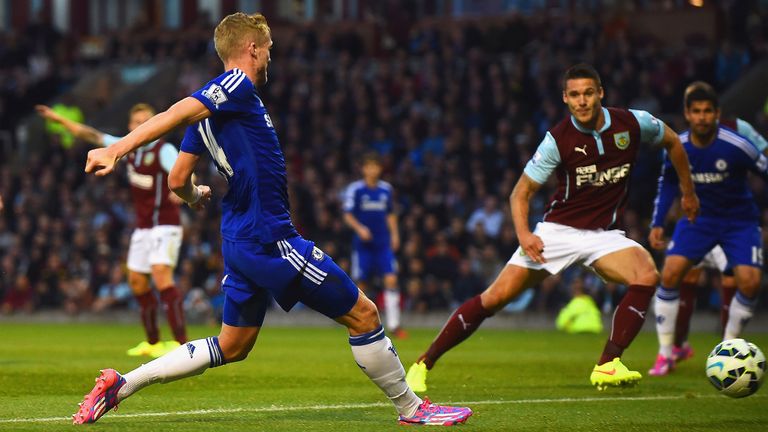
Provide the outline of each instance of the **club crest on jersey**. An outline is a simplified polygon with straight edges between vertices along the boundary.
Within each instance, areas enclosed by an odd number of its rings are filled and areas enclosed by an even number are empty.
[[[725,171],[728,167],[728,163],[724,160],[722,159],[718,159],[715,163],[715,167],[720,171]]]
[[[213,84],[207,89],[202,91],[202,95],[208,99],[217,107],[228,100],[226,95],[223,90],[218,84]]]
[[[324,254],[318,247],[314,246],[312,252],[312,258],[316,261],[321,262],[324,258]]]
[[[615,144],[621,151],[627,149],[630,143],[630,136],[628,131],[617,133],[613,135]]]
[[[145,166],[149,166],[150,165],[154,162],[155,158],[155,157],[154,153],[148,153],[144,155],[143,159],[143,163]]]

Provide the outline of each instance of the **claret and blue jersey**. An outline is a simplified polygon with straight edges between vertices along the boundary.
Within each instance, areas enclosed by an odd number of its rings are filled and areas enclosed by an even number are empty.
[[[678,222],[667,254],[684,256],[697,262],[713,247],[719,244],[723,247],[730,265],[762,265],[762,242],[759,225],[759,212],[747,181],[747,173],[752,171],[768,181],[768,160],[751,141],[734,130],[720,124],[714,141],[706,147],[698,147],[691,143],[689,130],[679,136],[688,155],[695,189],[700,201],[701,211],[695,223],[691,224],[684,218]],[[663,226],[665,217],[678,193],[678,179],[667,156],[662,170],[653,216],[653,226]]]
[[[613,229],[621,220],[622,210],[626,203],[631,172],[641,144],[657,144],[662,141],[665,129],[664,124],[645,111],[610,108],[602,108],[605,121],[600,130],[589,130],[579,125],[572,116],[561,121],[549,130],[523,172],[533,181],[542,185],[554,172],[558,179],[558,187],[542,220],[582,229]]]

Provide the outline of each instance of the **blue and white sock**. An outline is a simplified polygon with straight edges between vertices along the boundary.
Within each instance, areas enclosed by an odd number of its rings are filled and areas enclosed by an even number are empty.
[[[659,286],[656,293],[654,306],[656,317],[656,326],[659,344],[659,353],[666,358],[671,358],[673,349],[675,326],[679,308],[679,291],[676,289],[670,289]]]
[[[223,354],[217,337],[208,337],[210,338],[195,340],[181,345],[172,351],[124,375],[126,383],[118,392],[118,400],[121,401],[136,392],[149,385],[157,383],[167,383],[180,379],[201,374],[207,369],[223,365],[225,363]]]
[[[724,334],[724,340],[738,338],[744,327],[752,317],[757,298],[751,299],[745,296],[741,291],[737,291],[737,292],[730,304],[728,319]]]
[[[405,380],[405,371],[400,361],[397,353],[390,339],[385,335],[383,327],[379,326],[374,331],[357,336],[350,336],[349,341],[355,361],[360,368],[385,394],[393,403],[400,414],[406,417],[411,417],[422,402],[408,386]]]

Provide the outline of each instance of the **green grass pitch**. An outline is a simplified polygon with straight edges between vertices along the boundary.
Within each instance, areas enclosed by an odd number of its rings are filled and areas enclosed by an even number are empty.
[[[735,400],[718,395],[704,376],[705,355],[718,341],[715,334],[696,334],[691,337],[697,356],[681,365],[671,377],[659,378],[645,376],[656,355],[655,333],[643,332],[624,356],[625,363],[645,374],[638,388],[597,392],[587,380],[606,335],[568,335],[547,331],[479,330],[473,337],[446,355],[431,373],[429,397],[438,402],[467,403],[476,413],[459,431],[657,431],[766,430],[768,426],[768,389],[745,399]],[[109,413],[88,430],[111,431],[385,431],[409,428],[397,425],[395,411],[354,364],[343,328],[265,328],[247,361],[208,371],[202,376],[148,388],[123,403],[118,411]],[[56,325],[4,323],[0,353],[0,431],[73,431],[69,419],[82,395],[89,391],[100,368],[113,367],[124,373],[142,362],[123,353],[143,337],[138,325]],[[406,368],[434,337],[437,330],[413,330],[409,339],[395,342]],[[190,327],[190,337],[199,338],[217,333],[217,328]],[[746,334],[745,338],[768,350],[768,334]]]

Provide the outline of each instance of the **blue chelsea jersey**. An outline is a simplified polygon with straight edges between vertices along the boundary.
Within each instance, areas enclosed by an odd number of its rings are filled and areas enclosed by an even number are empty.
[[[181,151],[197,155],[207,151],[211,156],[218,170],[228,181],[229,189],[222,201],[222,214],[221,231],[224,238],[231,241],[256,241],[262,243],[272,243],[297,233],[290,219],[285,160],[271,120],[252,83],[243,71],[234,68],[214,79],[191,95],[205,105],[211,113],[210,117],[188,127],[181,145]]]
[[[705,148],[695,147],[690,141],[690,131],[679,135],[690,162],[693,183],[700,201],[702,217],[738,220],[757,220],[759,215],[753,196],[747,181],[747,174],[750,170],[768,181],[768,160],[752,142],[730,129],[721,125],[713,142]],[[662,226],[667,212],[678,193],[678,177],[672,168],[671,161],[666,157],[659,183],[659,190],[656,198],[652,226]]]
[[[390,247],[390,234],[387,222],[387,217],[393,210],[392,186],[384,181],[379,181],[375,187],[368,187],[362,179],[349,185],[346,191],[343,206],[345,211],[351,213],[358,221],[369,229],[372,235],[371,243],[363,243],[356,234],[354,238],[354,244],[355,248],[365,245],[375,247]]]

